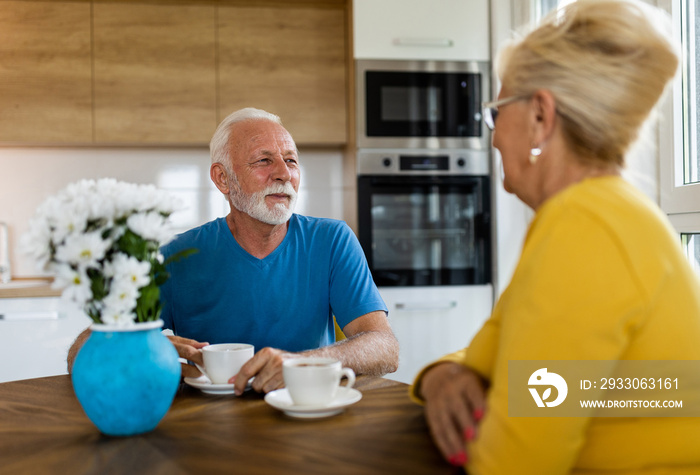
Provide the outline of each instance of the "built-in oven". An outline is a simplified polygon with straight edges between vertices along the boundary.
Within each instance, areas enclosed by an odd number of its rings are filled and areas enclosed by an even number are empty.
[[[489,139],[482,120],[481,105],[490,95],[489,63],[476,61],[417,61],[395,60],[358,60],[356,64],[357,100],[357,148],[398,148],[415,149],[464,148],[489,150]]]
[[[421,368],[445,354],[465,347],[490,314],[493,303],[492,268],[492,239],[490,154],[489,150],[461,149],[374,149],[358,151],[358,234],[374,279],[389,310],[389,320],[400,347],[398,371],[386,376],[409,384]]]
[[[491,283],[491,232],[489,152],[474,150],[376,150],[360,152],[358,156],[358,217],[359,239],[364,251],[377,286],[422,286],[479,285]]]

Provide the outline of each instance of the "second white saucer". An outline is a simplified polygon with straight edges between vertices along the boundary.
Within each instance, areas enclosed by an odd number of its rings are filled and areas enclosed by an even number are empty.
[[[362,397],[362,393],[353,388],[340,387],[334,399],[329,404],[320,406],[302,406],[294,404],[286,388],[273,391],[267,394],[264,399],[271,406],[282,411],[289,416],[299,418],[316,418],[327,417],[338,414],[347,407],[359,401]]]

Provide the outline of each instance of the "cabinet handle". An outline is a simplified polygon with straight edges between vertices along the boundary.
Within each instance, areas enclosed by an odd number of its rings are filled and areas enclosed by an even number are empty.
[[[11,320],[54,320],[59,318],[58,313],[50,311],[38,311],[36,312],[8,312],[0,314],[0,321]]]
[[[442,311],[449,310],[458,306],[456,301],[449,301],[447,302],[420,302],[402,303],[400,302],[395,304],[396,310],[413,311]]]
[[[452,47],[454,44],[453,40],[449,38],[424,38],[405,37],[401,38],[395,38],[392,43],[396,46],[411,47]]]

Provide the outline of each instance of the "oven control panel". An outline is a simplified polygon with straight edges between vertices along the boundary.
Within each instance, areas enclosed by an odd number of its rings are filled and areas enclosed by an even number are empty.
[[[438,175],[490,175],[490,155],[489,151],[469,150],[430,150],[402,149],[400,150],[362,150],[358,152],[357,161],[357,167],[358,175],[399,175],[403,174]]]

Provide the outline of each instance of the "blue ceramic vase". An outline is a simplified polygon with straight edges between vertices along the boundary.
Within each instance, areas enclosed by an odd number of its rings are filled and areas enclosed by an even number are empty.
[[[103,434],[113,436],[128,436],[148,432],[154,429],[170,408],[179,384],[181,371],[177,351],[160,330],[164,322],[160,321],[139,323],[131,327],[96,324],[91,325],[92,333],[79,352],[73,365],[72,380],[75,393],[87,416]]]

